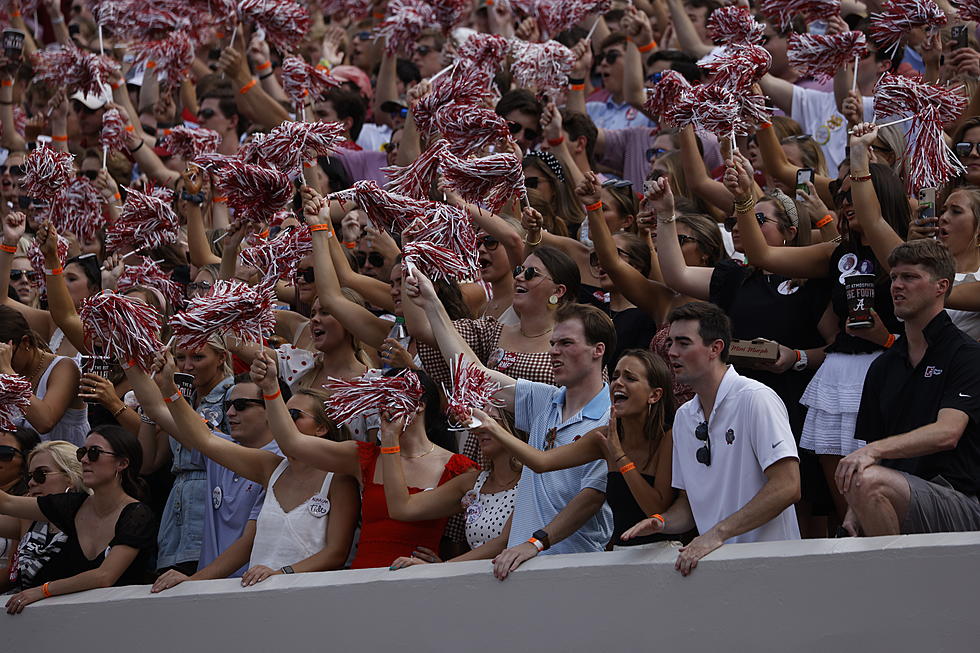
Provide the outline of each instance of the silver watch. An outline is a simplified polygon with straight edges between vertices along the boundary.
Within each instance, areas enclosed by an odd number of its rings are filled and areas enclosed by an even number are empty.
[[[797,350],[799,356],[799,360],[793,364],[793,369],[799,372],[803,371],[807,368],[808,362],[808,358],[807,354],[805,350]]]

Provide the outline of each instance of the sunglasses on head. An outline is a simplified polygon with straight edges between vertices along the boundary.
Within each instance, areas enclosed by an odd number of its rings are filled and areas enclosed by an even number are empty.
[[[23,166],[19,165],[12,165],[8,166],[4,164],[5,165],[0,165],[0,174],[4,174],[9,172],[11,176],[21,177],[25,174],[25,170]]]
[[[764,213],[760,212],[756,212],[755,217],[760,227],[761,227],[767,222],[777,222],[770,218],[766,217]],[[737,218],[733,217],[729,217],[725,219],[724,224],[726,231],[731,232],[737,223]]]
[[[970,142],[957,142],[954,147],[954,151],[958,157],[963,158],[967,157],[973,154],[980,156],[980,143]]]
[[[598,55],[595,60],[596,65],[600,65],[606,62],[610,65],[612,65],[624,54],[617,50],[611,50]]]
[[[27,280],[32,282],[36,280],[37,276],[36,272],[32,270],[19,270],[11,269],[9,275],[10,281],[18,281],[22,278],[26,278]]]
[[[304,281],[306,283],[314,283],[315,279],[315,269],[312,267],[307,267],[303,268],[297,268],[296,273],[296,279]]]
[[[80,170],[76,172],[76,177],[83,177],[87,178],[91,181],[95,181],[98,175],[98,171],[92,170]]]
[[[632,182],[627,180],[621,179],[609,179],[601,183],[601,188],[612,188],[619,189],[632,188]]]
[[[302,410],[295,408],[289,408],[288,411],[290,417],[294,422],[299,420],[302,416],[313,418],[313,416],[306,412]]]
[[[66,472],[56,471],[50,471],[39,468],[25,475],[25,482],[33,481],[35,484],[40,485],[45,484],[47,475],[64,475]]]
[[[209,108],[204,108],[199,110],[197,116],[202,119],[207,120],[215,116],[217,112],[213,109]]]
[[[87,457],[88,461],[92,463],[97,462],[100,456],[104,454],[115,457],[119,457],[119,455],[113,452],[108,451],[96,446],[86,447],[84,446],[77,449],[76,453],[76,457],[79,462],[81,462]]]
[[[264,401],[259,399],[243,398],[237,398],[235,399],[225,401],[223,405],[225,412],[233,408],[238,412],[241,412],[245,410],[251,405],[264,405]]]
[[[523,129],[524,138],[528,141],[535,141],[539,136],[539,132],[529,128],[525,128],[519,123],[512,121],[507,121],[508,128],[512,136],[516,136],[521,133],[522,129]]]
[[[809,134],[801,134],[795,135],[788,136],[783,139],[784,141],[795,142],[804,142],[812,140],[812,136]]]
[[[494,237],[490,235],[484,235],[478,239],[478,246],[482,247],[488,251],[495,251],[499,245],[499,241]]]
[[[524,281],[529,281],[539,276],[550,280],[553,279],[533,266],[527,266],[519,265],[514,268],[513,275],[515,279],[523,278]]]
[[[9,462],[13,459],[15,455],[19,455],[23,457],[22,451],[13,447],[4,445],[0,447],[0,461],[5,462]]]
[[[696,450],[696,458],[698,462],[707,466],[711,465],[711,448],[709,436],[709,431],[707,422],[702,422],[696,427],[695,436],[699,441],[705,442],[705,445]]]
[[[355,258],[359,267],[364,267],[366,263],[375,268],[381,268],[384,266],[385,262],[384,256],[378,252],[371,252],[367,253],[362,251],[355,252]]]

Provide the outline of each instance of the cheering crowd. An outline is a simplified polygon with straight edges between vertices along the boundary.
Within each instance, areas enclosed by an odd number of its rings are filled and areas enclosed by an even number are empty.
[[[676,568],[684,576],[724,543],[980,530],[980,88],[979,3],[924,0],[738,0],[435,0],[8,0],[0,11],[0,221],[0,588],[10,615],[46,598],[101,587],[146,583],[159,593],[186,581],[238,577],[245,587],[282,574],[486,560],[501,581],[534,556],[680,540]]]

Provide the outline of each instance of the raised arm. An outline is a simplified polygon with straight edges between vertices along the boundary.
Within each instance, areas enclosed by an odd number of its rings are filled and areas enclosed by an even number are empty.
[[[756,139],[763,161],[764,171],[774,180],[780,181],[788,187],[795,187],[798,168],[790,163],[779,141],[774,129],[770,124],[760,128],[756,133]],[[834,199],[830,191],[830,178],[814,173],[813,183],[821,199],[829,206],[834,206]]]
[[[591,432],[569,444],[544,451],[536,448],[506,430],[494,419],[481,410],[474,408],[473,413],[482,425],[470,431],[475,434],[488,433],[512,455],[535,472],[541,473],[575,467],[604,458],[599,436],[596,432]]]
[[[82,321],[75,308],[62,272],[55,274],[46,274],[45,283],[47,291],[49,312],[54,322],[78,351],[84,353],[89,353],[84,337]],[[49,221],[41,226],[37,233],[37,242],[44,256],[44,265],[46,269],[54,271],[61,269],[62,265],[57,252],[58,233]]]
[[[196,267],[203,267],[210,264],[221,264],[221,258],[212,251],[206,235],[202,208],[203,199],[204,171],[190,163],[181,177],[181,184],[177,201],[177,212],[187,220],[187,238],[190,263]],[[199,197],[202,202],[198,202]]]
[[[643,57],[640,47],[648,50],[655,46],[652,29],[648,15],[634,6],[628,6],[626,10],[626,14],[621,21],[621,29],[626,32],[629,38],[626,45],[624,61],[624,97],[627,103],[639,110],[646,101],[645,79]]]
[[[239,30],[239,36],[236,43],[223,51],[219,60],[219,68],[230,78],[237,89],[235,100],[238,110],[251,121],[268,130],[290,120],[288,112],[258,84],[258,80],[252,76],[243,52],[244,30]]]
[[[676,291],[701,300],[708,301],[713,268],[688,266],[685,261],[678,238],[673,198],[668,177],[665,176],[653,182],[648,196],[657,216],[658,224],[658,256],[665,283]]]
[[[693,127],[687,126],[680,131],[679,138],[682,165],[688,188],[692,195],[701,197],[726,213],[730,209],[733,199],[731,194],[722,183],[716,181],[709,176],[702,157],[699,152]]]
[[[0,125],[2,125],[2,139],[0,139],[0,145],[11,151],[26,151],[26,140],[16,131],[13,109],[13,86],[14,76],[11,69],[6,66],[0,66],[0,105]]]
[[[555,235],[543,229],[543,216],[535,209],[527,205],[522,211],[522,223],[528,235],[526,242],[526,253],[530,255],[536,247],[543,245],[556,248],[568,255],[576,264],[583,282],[591,281],[593,285],[597,285],[598,281],[594,276],[589,265],[589,248],[580,241],[568,237]]]
[[[850,138],[850,164],[851,192],[854,211],[866,239],[871,246],[877,260],[881,262],[885,270],[889,269],[887,261],[894,248],[903,243],[902,239],[883,218],[880,204],[871,179],[869,150],[878,133],[878,127],[871,123],[862,123],[853,128],[853,134]]]
[[[686,4],[681,0],[668,0],[667,4],[675,33],[682,49],[688,54],[698,59],[702,58],[712,51],[712,47],[702,42],[697,33],[696,29],[687,13]]]

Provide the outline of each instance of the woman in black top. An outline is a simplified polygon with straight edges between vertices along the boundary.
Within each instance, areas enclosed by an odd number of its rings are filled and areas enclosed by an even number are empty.
[[[61,551],[46,567],[49,577],[57,579],[23,591],[10,598],[6,605],[8,614],[19,614],[25,606],[48,597],[96,588],[142,583],[156,538],[155,519],[149,507],[139,501],[142,483],[138,475],[142,460],[142,453],[136,437],[118,427],[106,426],[87,435],[85,446],[78,449],[77,456],[82,463],[83,480],[93,493],[75,492],[37,497],[15,497],[0,491],[0,513],[27,520],[46,520],[56,525],[68,537]]]

